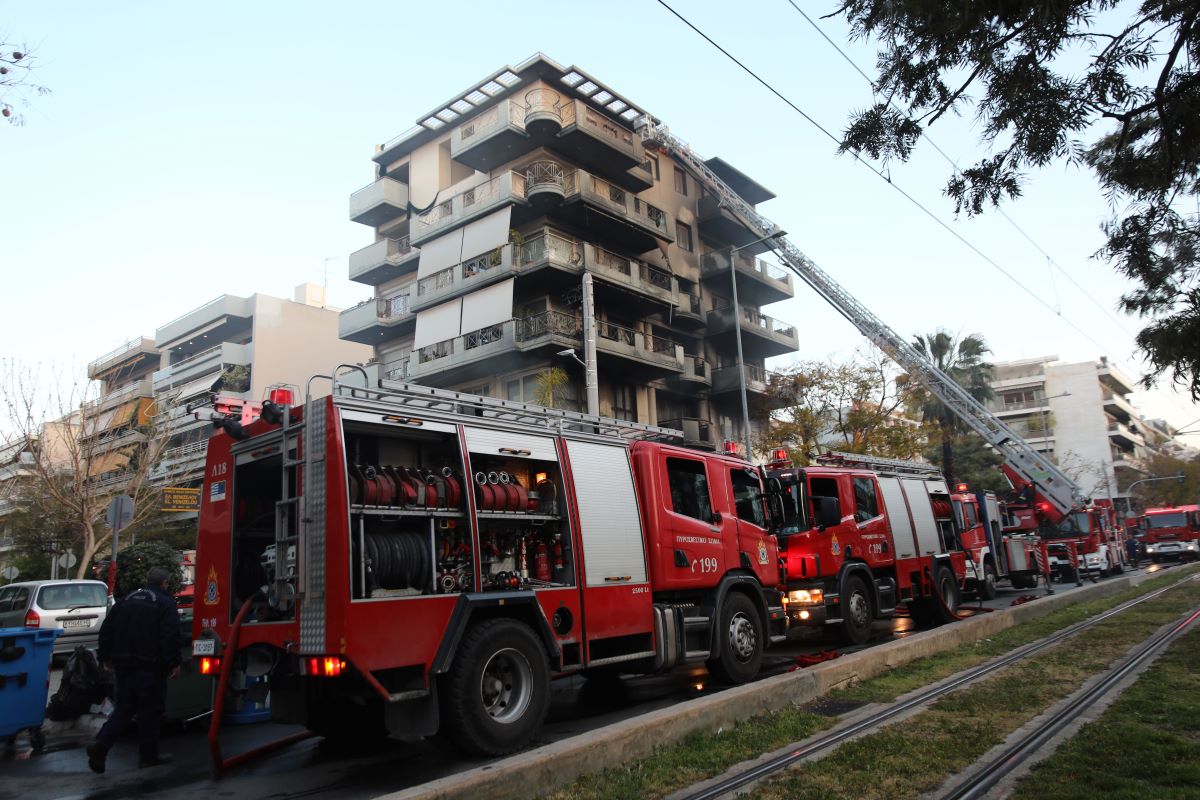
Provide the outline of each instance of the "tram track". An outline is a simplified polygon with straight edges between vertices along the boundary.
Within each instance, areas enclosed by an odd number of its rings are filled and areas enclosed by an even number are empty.
[[[922,708],[952,692],[978,682],[991,675],[1059,644],[1089,629],[1197,579],[1197,576],[1191,576],[1141,596],[1033,642],[1023,645],[1008,653],[983,664],[964,671],[918,693],[893,703],[874,713],[846,726],[809,740],[779,755],[757,763],[751,767],[703,784],[692,792],[683,791],[672,794],[672,800],[714,800],[781,773],[798,762],[830,752],[842,744],[885,726],[889,721]],[[1200,614],[1199,610],[1179,626],[1180,631]],[[998,774],[997,781],[1012,770],[1006,769]],[[1065,720],[1056,730],[1060,730],[1071,721]],[[981,793],[961,797],[982,797]],[[1129,673],[1122,667],[1122,678]],[[959,795],[946,795],[958,800]],[[1110,687],[1120,682],[1118,677]],[[1001,763],[995,770],[1003,769]]]

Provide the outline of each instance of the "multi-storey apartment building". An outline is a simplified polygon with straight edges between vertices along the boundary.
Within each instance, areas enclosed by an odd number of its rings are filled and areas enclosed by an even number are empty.
[[[130,448],[145,439],[148,425],[155,412],[152,375],[159,364],[159,352],[153,340],[145,337],[137,337],[89,363],[87,369],[88,378],[100,382],[99,398],[85,405],[80,433],[81,461],[87,462],[89,476],[99,491],[109,488],[118,492],[131,476],[128,467]]]
[[[214,392],[251,401],[263,399],[269,386],[284,384],[296,387],[302,397],[309,376],[328,373],[339,363],[364,363],[372,357],[371,347],[339,339],[337,334],[339,310],[325,307],[323,287],[307,284],[297,287],[294,301],[257,293],[247,297],[223,295],[158,328],[153,345],[157,354],[157,367],[150,376],[152,391],[157,398],[158,423],[168,442],[162,458],[150,476],[154,481],[179,486],[194,484],[201,478],[211,425],[195,418],[190,406]],[[327,383],[318,381],[313,388],[318,396],[329,391]]]
[[[533,401],[539,375],[556,366],[571,376],[556,404],[583,410],[584,370],[565,350],[584,356],[582,275],[592,275],[600,414],[680,428],[692,445],[715,446],[723,440],[742,441],[739,370],[744,373],[750,401],[760,413],[769,396],[765,359],[797,350],[796,329],[762,313],[762,306],[794,296],[790,275],[753,257],[765,250],[683,167],[664,154],[645,150],[632,125],[643,110],[578,69],[561,66],[540,54],[516,66],[501,70],[419,119],[417,127],[376,149],[374,181],[350,197],[350,218],[375,230],[375,242],[350,255],[350,279],[375,287],[373,298],[342,313],[339,329],[342,338],[371,345],[386,377],[515,400]],[[775,195],[719,158],[708,165],[751,205]],[[739,366],[735,341],[735,314],[740,320],[744,360]],[[738,307],[734,309],[732,281],[736,279]]]
[[[1125,497],[1127,486],[1145,474],[1141,463],[1146,454],[1146,442],[1141,426],[1140,414],[1127,397],[1134,391],[1134,383],[1103,356],[1098,362],[1059,363],[1056,355],[994,364],[992,410],[1019,433],[1032,446],[1055,460],[1080,486],[1084,492],[1096,497]]]

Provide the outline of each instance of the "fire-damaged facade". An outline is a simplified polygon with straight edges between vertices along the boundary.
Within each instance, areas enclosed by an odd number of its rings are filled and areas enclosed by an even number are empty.
[[[736,327],[740,324],[746,389],[753,410],[770,405],[765,359],[797,350],[796,330],[762,313],[761,307],[794,296],[791,274],[754,256],[767,248],[670,156],[644,147],[632,124],[644,111],[576,68],[562,66],[539,54],[515,67],[506,67],[422,118],[415,128],[376,149],[375,181],[350,196],[350,219],[373,228],[376,241],[350,255],[349,278],[374,287],[374,297],[340,314],[339,335],[344,339],[373,345],[383,377],[523,402],[545,400],[550,389],[557,407],[585,411],[585,327],[594,331],[599,414],[682,430],[689,444],[709,447],[743,439]],[[775,195],[717,157],[706,164],[751,205]],[[590,274],[595,326],[584,326],[584,274]]]

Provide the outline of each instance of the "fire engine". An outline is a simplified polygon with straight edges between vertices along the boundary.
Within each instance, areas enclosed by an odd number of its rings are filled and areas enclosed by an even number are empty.
[[[269,686],[272,719],[303,724],[321,735],[370,734],[415,737],[443,731],[465,750],[492,755],[518,750],[538,728],[548,708],[551,677],[572,673],[665,671],[684,663],[702,663],[721,681],[738,684],[756,677],[767,644],[785,638],[779,555],[769,525],[761,473],[739,458],[674,446],[676,430],[369,378],[365,369],[353,368],[332,380],[332,395],[293,407],[265,402],[260,419],[245,426],[223,426],[210,440],[199,526],[194,651],[210,674],[219,663],[223,688],[232,669]]]
[[[1165,559],[1200,559],[1200,504],[1148,508],[1143,517],[1144,532],[1142,538],[1148,555],[1155,564]]]
[[[718,176],[704,159],[657,118],[645,114],[634,121],[645,148],[664,152],[684,165],[703,186],[706,193],[716,198],[722,209],[745,227],[747,240],[743,247],[759,245],[774,252],[780,261],[916,380],[920,382],[946,407],[1005,459],[1002,468],[1020,501],[1011,507],[1010,527],[1002,529],[1002,543],[994,550],[998,560],[1001,550],[1013,553],[1020,581],[1028,579],[1023,558],[1035,552],[1045,564],[1041,541],[1033,552],[1027,549],[1025,539],[1056,529],[1074,511],[1088,505],[1079,487],[1048,458],[1027,444],[1021,436],[928,359],[912,344],[895,332],[784,236],[784,231],[761,214]],[[1095,556],[1092,563],[1109,563],[1113,572],[1125,562],[1120,548],[1106,547],[1101,557],[1101,545],[1108,543],[1109,534],[1095,535],[1089,530],[1060,540],[1067,552]],[[1039,575],[1047,571],[1036,564]]]
[[[1008,503],[998,499],[994,492],[986,491],[972,493],[966,483],[956,484],[953,502],[956,520],[962,527],[961,543],[967,555],[965,588],[985,600],[995,599],[997,580],[1007,579],[1014,588],[1031,588],[1037,585],[1040,573],[1037,556],[1040,539],[1036,534],[1024,531],[1010,511]]]
[[[861,644],[868,640],[873,619],[891,618],[899,604],[905,604],[914,620],[930,625],[953,621],[966,571],[959,526],[955,521],[954,500],[937,468],[904,461],[845,453],[820,455],[815,465],[796,469],[783,461],[787,451],[776,451],[776,461],[767,467],[769,486],[784,498],[782,517],[776,530],[786,563],[788,616],[793,625],[836,625],[846,642]]]

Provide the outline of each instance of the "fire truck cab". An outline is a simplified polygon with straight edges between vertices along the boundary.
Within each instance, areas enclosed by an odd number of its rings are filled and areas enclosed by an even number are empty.
[[[922,624],[938,624],[954,620],[965,573],[965,558],[946,483],[934,469],[906,462],[848,454],[832,454],[818,464],[798,469],[779,461],[768,467],[769,486],[782,497],[783,514],[777,531],[786,566],[788,616],[794,626],[837,625],[844,640],[860,644],[868,640],[873,619],[891,618],[898,604],[905,603],[913,617]]]
[[[270,687],[272,719],[301,724],[325,736],[423,736],[442,730],[464,749],[493,756],[520,748],[542,723],[555,674],[608,672],[657,672],[688,662],[703,662],[718,679],[738,684],[756,677],[765,646],[785,635],[778,551],[768,527],[761,476],[742,459],[665,444],[675,431],[407,384],[355,385],[335,381],[332,395],[291,409],[272,405],[237,438],[225,430],[211,439],[200,519],[194,653],[226,659],[221,670],[236,669]]]
[[[1181,505],[1170,507],[1165,506],[1147,509],[1143,518],[1144,533],[1143,538],[1147,554],[1155,564],[1167,559],[1196,560],[1200,557],[1200,505]]]

